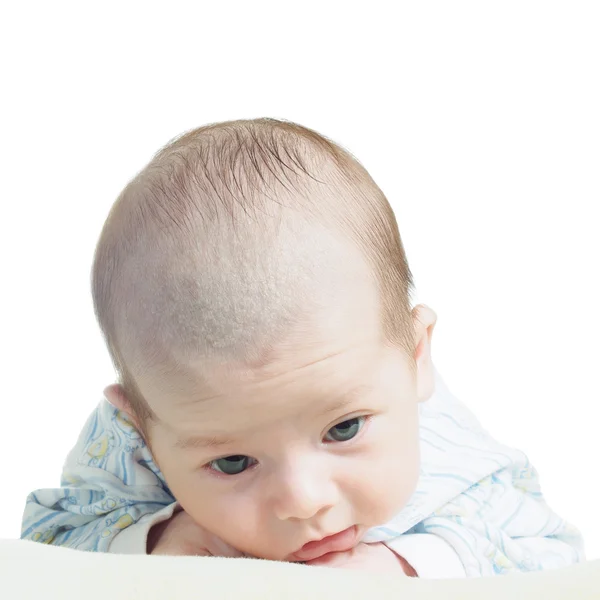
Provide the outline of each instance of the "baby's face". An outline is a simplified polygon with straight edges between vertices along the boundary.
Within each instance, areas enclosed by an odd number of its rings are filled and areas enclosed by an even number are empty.
[[[337,315],[321,321],[312,331],[298,332],[266,367],[212,366],[208,380],[203,369],[203,393],[156,398],[150,403],[159,420],[150,428],[152,451],[174,496],[194,519],[229,544],[250,555],[275,560],[309,560],[328,551],[326,547],[309,554],[298,552],[305,544],[353,527],[357,542],[368,528],[383,524],[403,508],[416,487],[419,471],[418,399],[417,387],[404,354],[382,344],[375,321],[359,310],[353,317],[341,306]]]

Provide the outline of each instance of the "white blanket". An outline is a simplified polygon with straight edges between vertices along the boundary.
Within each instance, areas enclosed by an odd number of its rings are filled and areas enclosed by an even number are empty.
[[[223,600],[329,600],[333,598],[381,600],[391,599],[414,600],[480,600],[562,599],[595,600],[600,598],[600,561],[587,562],[570,567],[534,573],[470,579],[440,580],[424,580],[259,560],[198,557],[174,557],[96,553],[79,551],[20,540],[0,540],[0,598],[8,600],[62,600],[66,597],[90,600],[185,600],[193,598]]]

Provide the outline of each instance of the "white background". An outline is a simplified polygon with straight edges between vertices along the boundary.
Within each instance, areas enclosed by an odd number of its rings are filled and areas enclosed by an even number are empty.
[[[584,530],[589,558],[600,558],[600,523],[598,499],[600,295],[598,283],[600,184],[600,17],[597,2],[322,2],[317,3],[213,2],[114,3],[15,2],[0,15],[2,67],[0,228],[2,351],[0,537],[17,537],[26,496],[32,489],[58,485],[63,460],[113,372],[91,309],[89,274],[93,249],[108,209],[122,188],[161,145],[184,130],[212,121],[263,116],[287,118],[317,129],[352,150],[366,166],[393,203],[417,287],[415,302],[425,302],[439,314],[433,340],[434,362],[453,393],[468,404],[497,438],[525,450],[541,473],[543,490],[554,509]]]

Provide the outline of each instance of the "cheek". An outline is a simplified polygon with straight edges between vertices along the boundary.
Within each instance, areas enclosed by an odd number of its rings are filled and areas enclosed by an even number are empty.
[[[376,522],[371,525],[380,525],[392,518],[405,506],[416,488],[419,476],[420,462],[418,420],[407,418],[400,424],[391,419],[371,433],[372,437],[371,447],[361,469],[361,482],[355,481],[362,491],[362,512],[367,511]]]
[[[152,448],[153,455],[164,477],[167,484],[173,495],[187,512],[192,516],[212,504],[210,490],[204,492],[202,483],[206,476],[197,470],[201,467],[195,464],[188,456],[179,452],[175,452],[165,444],[154,441]]]
[[[404,508],[415,490],[419,474],[418,452],[406,452],[405,454],[394,457],[387,455],[378,457],[377,461],[373,461],[372,466],[360,485],[363,491],[361,502],[363,510],[372,519],[371,526],[380,525],[390,520]],[[376,464],[377,468],[372,467]]]
[[[230,490],[226,491],[219,490],[218,486],[191,484],[187,483],[175,490],[171,489],[185,511],[193,518],[195,522],[204,527],[228,543],[240,549],[239,538],[241,534],[249,528],[254,519],[249,501],[244,503],[245,496]]]
[[[269,544],[269,524],[255,499],[249,494],[240,493],[230,486],[222,487],[217,484],[202,485],[198,484],[192,485],[186,484],[172,490],[183,508],[192,518],[198,524],[231,546],[250,555],[268,558],[274,549],[273,544]]]
[[[207,474],[195,471],[192,465],[185,464],[180,457],[158,452],[156,458],[167,483],[173,495],[194,521],[229,544],[243,551],[248,547],[248,539],[255,539],[258,533],[266,527],[260,521],[260,514],[254,509],[256,504],[248,494],[220,481],[212,481]]]
[[[220,508],[216,498],[215,489],[219,486],[211,485],[206,485],[207,474],[200,472],[198,467],[188,462],[185,458],[156,450],[156,458],[165,479],[173,495],[187,512],[201,525],[205,526],[205,522],[212,517],[214,512]],[[202,521],[198,520],[198,515],[203,515]]]

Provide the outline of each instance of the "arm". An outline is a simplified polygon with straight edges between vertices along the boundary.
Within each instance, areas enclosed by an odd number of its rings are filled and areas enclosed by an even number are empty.
[[[397,551],[402,552],[401,541],[402,537],[434,536],[440,539],[458,557],[467,577],[472,577],[542,570],[571,565],[584,560],[583,544],[580,532],[555,514],[547,505],[540,491],[537,473],[528,461],[502,470],[487,477],[458,496],[408,532],[414,536],[401,536],[398,540]],[[450,554],[444,562],[457,559]],[[405,558],[411,562],[410,553],[404,553]],[[386,543],[393,548],[395,540]],[[447,564],[441,565],[437,568],[445,568]]]
[[[390,549],[386,544],[380,542],[366,543],[362,542],[350,550],[341,552],[332,552],[318,558],[310,560],[303,563],[309,566],[317,566],[368,571],[374,573],[387,573],[399,576],[419,577],[413,567],[404,557]]]
[[[60,488],[39,490],[29,495],[23,516],[21,538],[44,543],[91,551],[146,552],[146,537],[151,526],[170,517],[175,507],[175,502],[143,439],[125,415],[104,400],[90,416],[75,446],[67,458],[62,475]]]

